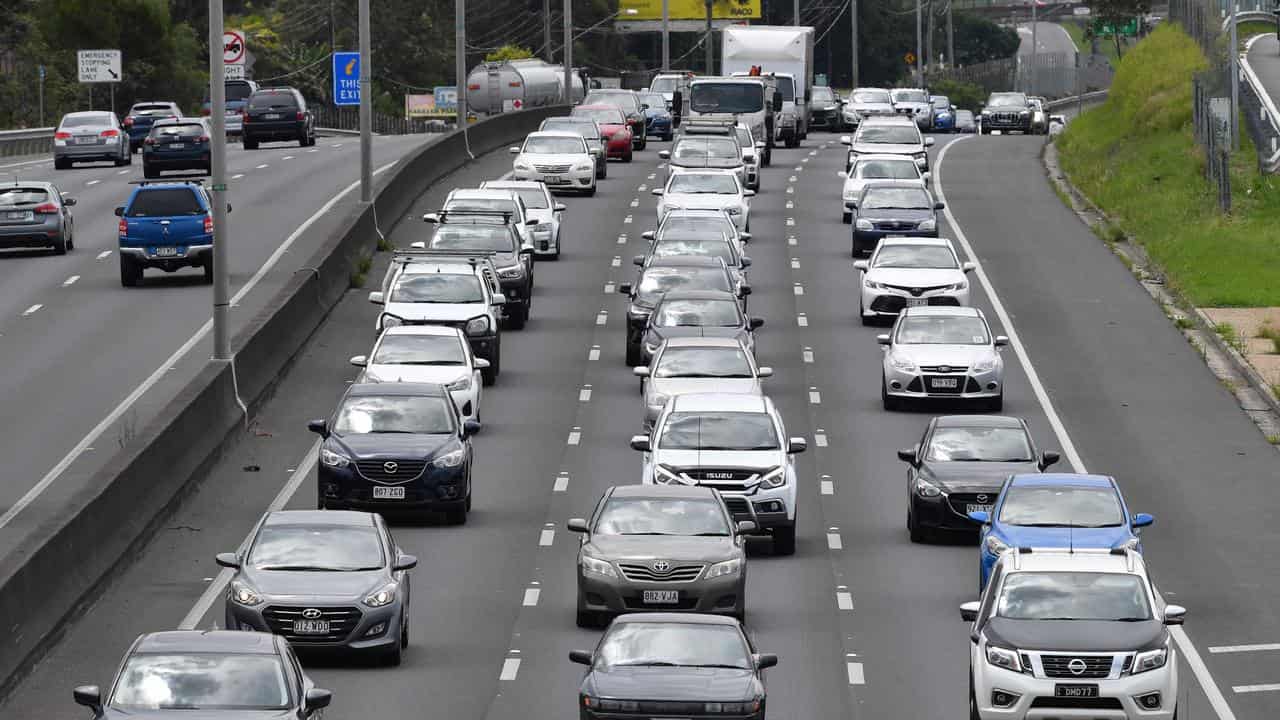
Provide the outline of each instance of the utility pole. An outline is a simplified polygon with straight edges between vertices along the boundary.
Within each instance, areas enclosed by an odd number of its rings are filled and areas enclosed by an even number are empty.
[[[370,14],[370,0],[359,0],[358,9],[358,23],[360,62],[360,75],[359,79],[360,93],[359,115],[361,163],[361,201],[365,203],[372,202],[372,160],[371,155],[372,131],[371,43]]]
[[[935,13],[933,7],[933,0],[928,0],[926,12],[925,53],[925,68],[931,68],[936,62],[936,57],[934,53],[935,17]]]
[[[1230,63],[1231,108],[1230,119],[1230,127],[1232,150],[1239,150],[1239,129],[1238,125],[1239,105],[1239,83],[1238,50],[1239,46],[1237,25],[1239,8],[1237,0],[1232,0],[1230,8],[1231,15],[1230,24],[1230,49],[1229,53]]]
[[[954,38],[952,14],[952,7],[955,0],[948,0],[946,9],[947,45],[947,55],[945,55],[953,68],[956,64],[954,45]]]
[[[662,49],[661,56],[662,60],[661,69],[665,72],[670,70],[669,18],[669,0],[662,0],[662,24],[661,39]]]
[[[465,41],[466,36],[465,19],[466,0],[455,0],[455,66],[457,97],[457,128],[464,130],[464,141],[466,137],[465,133],[468,126],[468,98]]]
[[[554,62],[552,41],[550,0],[543,0],[543,18],[544,44],[546,55],[546,61],[550,63]]]
[[[712,0],[705,0],[706,35],[705,38],[705,66],[707,75],[713,75],[713,43],[714,39],[713,32],[712,7]]]
[[[922,0],[916,0],[916,85],[922,88],[924,83],[923,58],[922,21]]]
[[[800,26],[800,0],[793,0],[793,26]]]
[[[858,4],[857,0],[850,0],[851,36],[851,88],[855,89],[858,87],[859,63],[858,20]]]
[[[572,64],[573,41],[572,26],[572,0],[563,0],[564,52],[564,96],[566,104],[573,105]]]
[[[224,24],[222,0],[209,0],[209,64],[211,147],[211,192],[213,235],[213,359],[228,361],[232,359],[227,315],[229,304],[226,218],[227,199],[226,188],[225,74],[222,57]]]
[[[1038,0],[1030,0],[1032,8],[1031,18],[1032,44],[1030,79],[1030,87],[1032,96],[1036,94],[1038,70],[1037,60],[1038,56],[1038,48],[1037,29],[1038,25],[1037,14],[1037,10]]]

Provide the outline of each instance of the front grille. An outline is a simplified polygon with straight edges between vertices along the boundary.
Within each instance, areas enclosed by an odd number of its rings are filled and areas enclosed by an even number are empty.
[[[537,172],[554,174],[559,173],[567,173],[570,169],[570,164],[556,165],[541,165],[535,164],[534,167]]]
[[[968,370],[968,366],[940,366],[942,365],[929,366],[921,365],[920,369],[925,372],[938,373],[962,373]],[[949,368],[946,370],[942,370],[943,367]]]
[[[419,477],[424,471],[427,463],[423,460],[387,460],[359,460],[356,464],[361,476],[374,482],[396,484],[410,481]]]
[[[305,643],[310,642],[337,642],[345,639],[359,623],[362,613],[357,607],[344,607],[314,608],[320,611],[320,617],[311,619],[328,620],[330,633],[326,634],[294,634],[293,629],[294,620],[303,619],[303,612],[308,608],[304,606],[269,606],[263,610],[263,615],[272,633],[282,636],[291,642]]]
[[[929,286],[920,287],[918,286],[908,286],[886,285],[886,287],[911,294],[913,297],[918,297],[926,292],[938,291],[951,285]]]
[[[677,565],[665,573],[659,573],[647,565],[636,563],[619,563],[618,565],[626,579],[638,582],[672,583],[679,582],[691,582],[699,577],[703,569],[704,564],[695,564]]]
[[[1083,679],[1088,678],[1092,679],[1108,677],[1111,673],[1113,657],[1109,655],[1095,656],[1049,655],[1041,655],[1041,663],[1046,677],[1069,679],[1078,678]],[[1076,674],[1069,669],[1069,665],[1072,661],[1078,659],[1084,661],[1086,668],[1082,673]]]
[[[1021,117],[1018,113],[1010,112],[1005,112],[1003,113],[993,113],[992,118],[995,122],[1009,124],[1017,123]]]
[[[994,491],[986,494],[968,493],[954,493],[948,496],[948,501],[953,511],[962,516],[967,516],[967,505],[993,505],[998,494]],[[985,501],[979,498],[985,498]]]
[[[890,230],[894,231],[915,230],[919,223],[912,221],[878,221],[874,223],[875,228],[879,230]]]
[[[712,482],[732,482],[743,483],[756,475],[758,471],[746,469],[698,468],[687,470],[683,473],[690,478],[701,482],[705,481]]]
[[[872,302],[870,308],[872,311],[886,313],[896,313],[901,311],[906,305],[906,297],[895,295],[883,295],[875,298]]]
[[[1112,710],[1123,710],[1123,705],[1119,699],[1111,697],[1087,698],[1076,698],[1044,696],[1034,698],[1031,707],[1036,708],[1069,709]]]
[[[736,520],[741,515],[749,519],[751,516],[751,509],[749,501],[746,498],[738,496],[721,496],[725,503],[726,507]]]

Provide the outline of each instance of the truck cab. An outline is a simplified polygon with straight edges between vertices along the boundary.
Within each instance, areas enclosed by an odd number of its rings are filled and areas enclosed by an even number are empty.
[[[690,120],[730,120],[743,123],[750,129],[753,136],[764,140],[765,144],[761,157],[761,166],[768,167],[771,162],[771,154],[777,137],[775,125],[777,114],[781,112],[783,103],[775,78],[768,76],[743,76],[739,77],[700,77],[691,81],[689,86],[686,118]],[[677,90],[673,101],[675,122],[681,119],[682,96]]]

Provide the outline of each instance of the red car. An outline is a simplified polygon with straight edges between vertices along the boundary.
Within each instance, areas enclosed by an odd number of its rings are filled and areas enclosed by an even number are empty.
[[[601,129],[602,141],[605,145],[607,158],[618,158],[626,162],[631,162],[633,153],[633,134],[622,111],[614,105],[578,105],[572,111],[570,116],[592,118]]]

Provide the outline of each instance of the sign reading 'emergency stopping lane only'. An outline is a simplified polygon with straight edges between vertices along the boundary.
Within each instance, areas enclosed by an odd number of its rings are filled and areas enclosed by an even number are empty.
[[[84,83],[105,83],[120,82],[122,75],[122,58],[121,51],[117,49],[110,50],[79,50],[77,54],[79,82]]]

